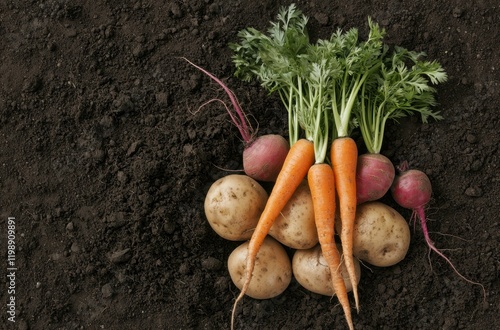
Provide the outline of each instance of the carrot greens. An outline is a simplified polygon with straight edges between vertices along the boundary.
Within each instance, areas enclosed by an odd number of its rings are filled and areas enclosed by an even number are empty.
[[[434,94],[436,89],[428,83],[437,84],[447,81],[447,75],[439,63],[435,61],[424,61],[420,59],[426,54],[407,50],[396,46],[394,53],[389,56],[385,57],[377,73],[372,77],[372,81],[363,86],[359,100],[360,106],[356,108],[354,112],[365,144],[370,153],[380,153],[382,145],[386,122],[389,118],[394,120],[415,113],[420,113],[421,119],[425,123],[430,116],[436,120],[442,119],[441,115],[430,108],[436,104]],[[411,68],[407,63],[412,64]]]
[[[372,74],[378,70],[381,65],[381,59],[386,50],[382,42],[384,31],[379,28],[378,24],[374,23],[371,19],[368,19],[370,29],[368,39],[362,42],[359,41],[358,32],[357,28],[352,28],[346,32],[339,30],[327,41],[320,41],[320,43],[329,50],[330,56],[334,56],[339,60],[342,73],[340,79],[337,79],[335,87],[331,96],[332,107],[337,136],[342,137],[348,136],[352,127],[352,112],[356,104],[356,100],[359,92]]]
[[[239,32],[240,43],[234,43],[229,46],[234,50],[233,61],[236,67],[235,75],[246,81],[257,78],[269,92],[278,92],[289,114],[290,139],[291,145],[298,139],[299,127],[304,127],[303,116],[311,113],[311,109],[317,106],[321,107],[321,111],[328,111],[332,114],[324,117],[322,123],[333,127],[327,133],[333,138],[347,136],[356,125],[352,112],[358,104],[358,95],[371,76],[379,70],[383,63],[382,59],[387,50],[381,41],[385,33],[372,19],[368,20],[370,31],[366,41],[360,41],[357,28],[352,28],[345,32],[339,29],[328,39],[321,39],[312,44],[306,31],[307,17],[293,5],[281,9],[276,22],[272,22],[267,34],[250,27]],[[321,104],[317,103],[320,98]]]
[[[233,61],[236,67],[235,75],[248,82],[256,77],[260,79],[261,85],[271,92],[278,92],[288,112],[289,124],[289,135],[291,146],[299,139],[299,128],[298,113],[310,103],[305,96],[303,87],[306,79],[306,73],[303,65],[307,56],[310,45],[308,36],[306,32],[306,26],[308,19],[292,4],[288,9],[282,8],[277,16],[277,22],[272,22],[267,35],[251,27],[242,30],[238,34],[242,42],[229,45],[234,51]]]

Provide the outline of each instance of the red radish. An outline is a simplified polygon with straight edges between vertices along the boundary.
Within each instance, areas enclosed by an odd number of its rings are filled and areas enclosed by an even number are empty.
[[[365,202],[378,200],[384,196],[389,190],[393,182],[395,175],[395,169],[391,161],[384,155],[377,153],[369,153],[367,154],[363,154],[358,157],[356,176],[357,194],[357,204],[361,204]]]
[[[262,135],[249,144],[247,142],[243,155],[243,167],[246,174],[256,180],[263,181],[275,181],[281,169],[289,149],[289,145],[285,138],[280,135],[272,134]]]
[[[221,86],[228,96],[232,104],[234,112],[221,100],[214,100],[223,103],[232,121],[239,131],[243,140],[245,149],[243,153],[243,168],[246,174],[256,180],[261,181],[275,181],[281,169],[289,150],[289,145],[285,138],[279,135],[270,134],[261,136],[256,139],[254,130],[250,124],[247,116],[242,109],[234,93],[219,79],[209,72],[193,63],[187,59],[182,58],[193,66],[204,73]]]
[[[482,284],[473,281],[460,274],[454,265],[440,250],[436,248],[430,237],[427,225],[427,221],[425,213],[425,208],[431,199],[432,191],[431,183],[427,175],[422,171],[414,169],[408,169],[408,164],[405,160],[398,168],[400,172],[396,177],[391,187],[391,192],[394,199],[400,206],[413,210],[412,219],[414,222],[419,218],[425,240],[429,248],[445,260],[449,264],[456,274],[464,280],[470,283],[481,286],[485,298],[486,296],[485,288]]]
[[[432,193],[432,188],[431,183],[427,175],[422,171],[414,169],[408,169],[408,162],[403,162],[398,168],[401,173],[397,175],[391,187],[391,192],[395,201],[401,206],[405,208],[412,209],[421,219],[421,221],[425,220],[424,209],[426,205],[430,201]]]

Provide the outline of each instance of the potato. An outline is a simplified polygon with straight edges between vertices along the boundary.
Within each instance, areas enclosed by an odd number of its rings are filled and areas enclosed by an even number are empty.
[[[267,235],[257,255],[253,273],[246,295],[256,299],[270,299],[280,294],[287,288],[291,281],[292,273],[291,262],[284,248],[281,244],[271,237]],[[246,259],[248,250],[248,242],[245,242],[234,250],[230,255],[228,259],[228,269],[233,282],[241,291],[245,278]]]
[[[306,180],[297,189],[292,196],[271,228],[269,234],[284,245],[294,249],[307,249],[315,246],[318,242],[318,238],[317,229],[315,224],[314,213],[311,194]]]
[[[315,293],[328,296],[332,296],[335,294],[331,283],[331,275],[330,270],[322,254],[320,245],[319,244],[312,248],[305,250],[297,250],[294,255],[292,261],[292,271],[298,283],[308,290]],[[342,261],[341,268],[341,273],[348,292],[352,291],[352,285],[345,265]],[[355,269],[357,276],[357,282],[359,283],[361,272],[359,261],[354,258]],[[340,244],[337,244],[337,248],[342,252]]]
[[[369,263],[375,266],[384,267],[392,266],[403,260],[407,253],[410,242],[410,230],[407,221],[395,210],[389,206],[379,202],[368,202],[357,206],[356,221],[355,219],[353,238],[353,255],[360,259]]]
[[[238,241],[246,240],[250,238],[267,201],[268,195],[262,186],[255,180],[245,175],[236,175],[234,174],[223,177],[212,184],[206,196],[204,206],[205,214],[210,225],[216,233],[227,240]]]

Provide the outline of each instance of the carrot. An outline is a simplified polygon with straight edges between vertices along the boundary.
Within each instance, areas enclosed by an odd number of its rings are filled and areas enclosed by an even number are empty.
[[[309,169],[314,164],[314,146],[311,141],[304,139],[300,139],[292,145],[277,179],[256,227],[249,242],[246,264],[245,280],[239,295],[235,300],[232,312],[231,329],[234,329],[234,321],[235,311],[238,303],[243,297],[248,289],[252,276],[257,254],[262,244],[272,225],[296,189],[306,176]]]
[[[353,288],[353,293],[357,310],[359,313],[359,303],[357,287],[357,280],[353,256],[353,230],[356,213],[356,207],[357,203],[356,194],[356,170],[358,154],[356,143],[351,137],[342,137],[333,140],[331,147],[330,154],[331,161],[335,178],[335,184],[339,200],[339,210],[342,223],[342,229],[340,235],[345,262]]]
[[[310,189],[312,198],[316,224],[320,246],[324,257],[330,270],[332,286],[337,297],[344,311],[346,319],[350,330],[354,329],[352,319],[348,296],[345,284],[340,271],[341,258],[334,239],[334,226],[336,205],[335,196],[335,179],[333,169],[327,164],[323,163],[314,165],[309,169],[308,176],[308,182]]]

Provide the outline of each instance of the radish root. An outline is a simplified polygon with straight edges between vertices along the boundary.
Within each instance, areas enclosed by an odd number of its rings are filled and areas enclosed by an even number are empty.
[[[219,101],[223,103],[226,109],[226,110],[234,124],[238,129],[246,145],[250,144],[254,140],[255,134],[254,130],[250,123],[246,114],[242,109],[240,104],[233,91],[226,86],[222,81],[212,74],[206,70],[190,61],[184,57],[180,57],[196,68],[205,74],[222,87],[228,96],[233,106],[234,112],[237,114],[235,115],[224,102],[218,99],[210,100],[203,105],[205,105],[213,101]]]
[[[438,248],[436,248],[432,240],[431,240],[427,226],[427,221],[424,210],[423,206],[413,210],[412,218],[414,221],[419,218],[423,234],[426,242],[431,251],[433,251],[447,262],[456,274],[465,281],[474,285],[479,285],[483,292],[483,298],[486,302],[486,291],[484,285],[478,282],[473,281],[467,278],[459,272],[449,258],[444,255]]]

